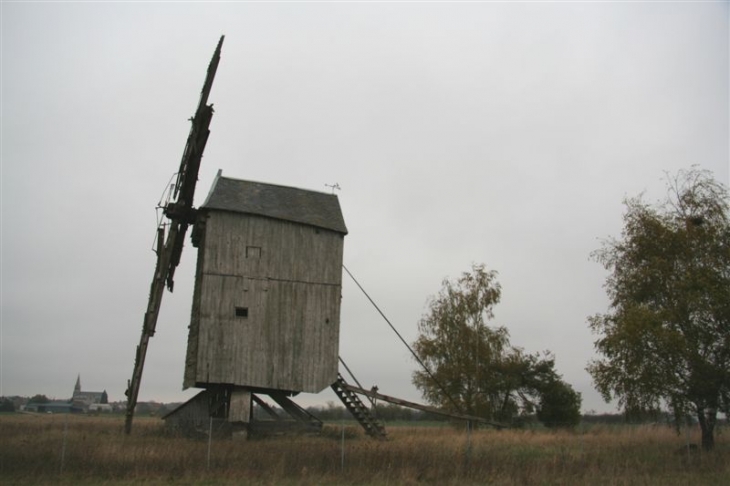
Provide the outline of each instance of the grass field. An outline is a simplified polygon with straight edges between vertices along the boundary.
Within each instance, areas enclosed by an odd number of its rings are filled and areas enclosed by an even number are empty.
[[[577,432],[513,430],[503,431],[481,430],[470,433],[451,427],[388,427],[390,441],[380,443],[365,436],[354,426],[335,424],[326,424],[324,433],[317,437],[283,437],[244,441],[206,441],[167,436],[160,419],[137,418],[132,436],[122,434],[123,418],[55,415],[11,415],[0,415],[0,484],[181,484],[204,485],[230,484],[279,485],[316,484],[398,485],[421,484],[457,485],[468,484],[522,485],[526,484],[665,485],[730,484],[730,445],[725,434],[718,435],[716,451],[709,453],[681,450],[688,437],[664,426],[596,426]],[[688,439],[696,444],[700,438],[693,432]]]

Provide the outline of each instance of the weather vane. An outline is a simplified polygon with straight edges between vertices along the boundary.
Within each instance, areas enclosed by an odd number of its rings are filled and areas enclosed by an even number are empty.
[[[326,184],[325,182],[325,186],[331,188],[332,190],[332,194],[336,193],[335,192],[335,190],[341,190],[341,188],[338,183],[330,184]]]

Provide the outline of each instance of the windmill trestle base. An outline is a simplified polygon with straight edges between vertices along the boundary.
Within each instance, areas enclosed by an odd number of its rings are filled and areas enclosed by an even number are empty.
[[[286,392],[276,390],[256,391],[241,387],[215,386],[204,390],[173,411],[163,417],[167,428],[171,433],[192,438],[207,439],[207,438],[243,440],[253,437],[294,434],[317,434],[321,432],[322,422],[288,398]],[[267,395],[278,404],[287,416],[277,412],[257,395]],[[264,420],[254,419],[253,408],[254,401],[270,418]]]

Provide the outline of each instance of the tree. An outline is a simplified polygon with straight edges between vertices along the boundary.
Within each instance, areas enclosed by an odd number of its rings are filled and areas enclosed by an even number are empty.
[[[539,421],[549,428],[569,428],[577,426],[581,420],[580,406],[581,402],[580,394],[573,389],[570,385],[560,380],[548,382],[542,390],[542,394],[537,412],[537,417]]]
[[[483,265],[472,265],[471,272],[465,272],[454,282],[445,279],[440,293],[430,300],[429,311],[419,322],[419,336],[413,345],[416,354],[427,369],[413,373],[413,382],[429,403],[439,407],[506,423],[518,421],[521,417],[534,413],[542,396],[556,382],[562,383],[554,368],[554,357],[549,353],[527,354],[521,349],[510,345],[508,331],[503,327],[490,327],[485,323],[493,317],[493,307],[500,301],[501,289],[494,271],[487,271]],[[571,406],[580,407],[580,394],[573,394],[575,401]]]
[[[3,397],[0,397],[0,412],[15,412],[15,405],[13,401],[11,399]]]
[[[51,401],[50,400],[46,395],[42,394],[37,394],[30,398],[29,403],[34,403],[41,404],[48,403]]]
[[[714,447],[714,429],[718,411],[728,412],[730,401],[730,231],[728,191],[707,172],[692,168],[669,180],[667,199],[656,205],[648,205],[640,196],[625,201],[624,228],[620,238],[607,240],[593,255],[610,273],[605,285],[610,301],[609,312],[589,317],[590,327],[599,337],[594,346],[602,358],[591,361],[588,366],[596,387],[606,401],[616,398],[624,411],[634,413],[668,408],[673,414],[677,423],[690,412],[696,416],[701,427],[703,448],[708,450]]]

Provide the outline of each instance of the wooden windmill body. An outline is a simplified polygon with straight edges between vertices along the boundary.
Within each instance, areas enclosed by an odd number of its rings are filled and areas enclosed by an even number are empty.
[[[199,249],[184,380],[184,387],[207,387],[220,385],[262,390],[317,393],[330,386],[337,378],[343,245],[346,230],[338,200],[335,195],[275,185],[225,178],[218,173],[207,200],[200,209],[192,240]]]
[[[330,194],[277,185],[226,178],[219,171],[206,201],[198,210],[198,220],[192,234],[193,244],[199,248],[183,388],[205,388],[209,398],[226,390],[219,401],[228,422],[250,423],[252,393],[267,394],[276,399],[301,392],[318,393],[336,381],[338,372],[339,334],[343,244],[346,229],[337,197]]]

